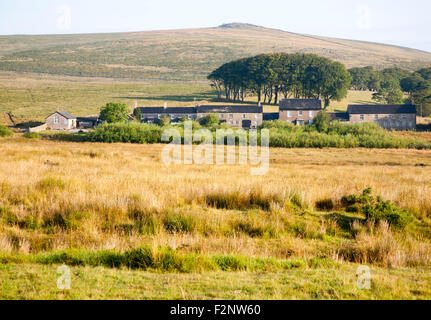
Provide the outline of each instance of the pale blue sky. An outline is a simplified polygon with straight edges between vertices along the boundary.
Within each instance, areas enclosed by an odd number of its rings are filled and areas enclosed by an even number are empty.
[[[119,0],[0,0],[0,35],[19,34],[47,34],[137,31],[186,28],[211,27],[230,22],[244,22],[293,32],[379,42],[411,47],[431,51],[431,0],[264,0]]]

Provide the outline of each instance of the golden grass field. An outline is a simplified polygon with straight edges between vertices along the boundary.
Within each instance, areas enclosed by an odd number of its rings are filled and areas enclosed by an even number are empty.
[[[431,151],[408,150],[330,149],[270,149],[270,172],[264,177],[250,177],[250,166],[210,166],[186,165],[166,166],[159,159],[163,145],[148,145],[69,143],[38,140],[32,141],[16,136],[0,139],[1,158],[0,167],[0,297],[7,298],[199,298],[260,299],[275,298],[336,299],[431,298],[430,274],[431,258]],[[165,255],[163,248],[170,248],[180,255],[199,260],[216,255],[240,257],[248,262],[241,268],[217,272],[204,264],[191,265],[186,274],[176,271],[161,275],[150,270],[145,271],[109,268],[101,266],[74,266],[73,271],[76,288],[66,294],[57,291],[52,281],[57,266],[39,262],[35,255],[52,253],[73,248],[93,252],[104,250],[121,252],[149,245],[159,257]],[[404,231],[393,230],[385,224],[360,223],[361,215],[344,213],[339,200],[345,195],[359,192],[370,186],[375,193],[412,213],[416,220],[415,225]],[[372,291],[362,291],[355,287],[356,269],[361,264],[369,265],[374,273]],[[336,204],[333,210],[323,212],[316,209],[315,202],[329,198]],[[236,199],[229,208],[214,207],[208,199],[228,200],[234,195]],[[249,206],[253,198],[269,202],[268,207]],[[250,259],[268,259],[265,267],[253,265]],[[277,261],[290,261],[288,270],[280,269]],[[161,279],[165,285],[159,289]]]

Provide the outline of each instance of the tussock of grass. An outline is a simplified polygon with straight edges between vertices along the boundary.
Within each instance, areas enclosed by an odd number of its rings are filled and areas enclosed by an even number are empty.
[[[388,222],[381,222],[375,227],[374,223],[369,223],[366,227],[354,226],[358,229],[355,241],[343,242],[335,254],[343,259],[352,262],[364,264],[373,264],[385,266],[429,266],[431,261],[431,247],[429,243],[418,243],[412,237],[404,235],[391,231]]]
[[[269,211],[274,205],[283,205],[284,201],[279,195],[273,194],[266,194],[261,190],[251,190],[250,192],[246,192],[236,191],[231,192],[219,191],[211,193],[205,195],[204,201],[208,206],[220,209],[235,210],[260,209]]]

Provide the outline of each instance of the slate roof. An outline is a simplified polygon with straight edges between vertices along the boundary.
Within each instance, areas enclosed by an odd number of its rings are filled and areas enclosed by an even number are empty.
[[[165,109],[164,107],[140,107],[141,114],[191,114],[196,113],[196,108],[192,107],[169,107]]]
[[[284,99],[280,101],[280,110],[322,110],[322,105],[321,100],[317,99]]]
[[[197,106],[196,109],[197,109],[197,113],[263,113],[263,108],[262,106],[254,105],[203,105],[201,106]]]
[[[60,114],[63,117],[67,119],[76,119],[76,117],[72,116],[72,115],[65,111],[56,111],[56,112],[50,115],[50,116],[56,113]]]
[[[416,114],[416,106],[409,104],[405,104],[403,105],[349,105],[347,112],[350,114]]]

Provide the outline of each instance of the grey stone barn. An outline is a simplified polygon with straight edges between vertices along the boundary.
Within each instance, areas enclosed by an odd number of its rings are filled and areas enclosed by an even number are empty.
[[[68,130],[75,129],[77,126],[77,118],[65,111],[56,111],[56,112],[47,117],[45,123],[46,121],[47,128],[53,130]]]
[[[350,123],[356,123],[373,122],[377,124],[381,127],[388,130],[396,130],[401,131],[412,130],[416,130],[416,105],[404,104],[406,105],[349,105],[347,112]]]

